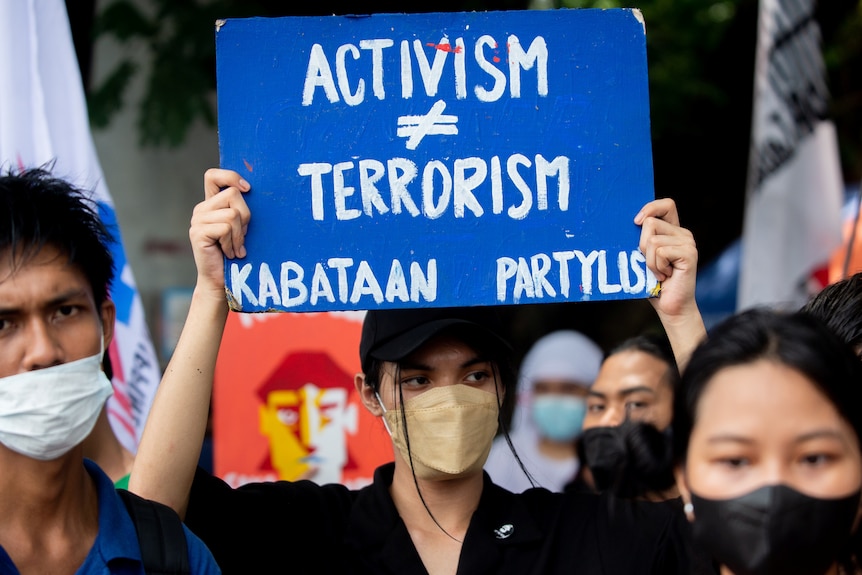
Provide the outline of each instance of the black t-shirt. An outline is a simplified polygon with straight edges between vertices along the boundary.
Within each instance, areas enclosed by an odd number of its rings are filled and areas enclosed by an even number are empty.
[[[282,573],[297,574],[423,574],[427,573],[389,494],[395,464],[388,464],[376,469],[373,484],[354,492],[341,485],[320,486],[309,481],[248,484],[235,489],[199,468],[194,481],[186,517],[187,526],[209,546],[225,575]],[[486,473],[483,492],[464,539],[458,569],[460,575],[496,574],[659,575],[690,574],[690,566],[676,516],[667,505],[619,500],[605,495],[553,493],[539,487],[516,495],[493,484]]]

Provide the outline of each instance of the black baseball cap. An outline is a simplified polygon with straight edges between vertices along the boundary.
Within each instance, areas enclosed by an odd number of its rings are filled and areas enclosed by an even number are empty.
[[[477,331],[510,352],[512,347],[503,335],[503,326],[496,309],[491,306],[469,307],[417,308],[375,310],[368,311],[364,320],[359,348],[362,367],[366,369],[368,360],[372,358],[383,361],[396,361],[401,360],[444,329],[454,326],[460,326]]]

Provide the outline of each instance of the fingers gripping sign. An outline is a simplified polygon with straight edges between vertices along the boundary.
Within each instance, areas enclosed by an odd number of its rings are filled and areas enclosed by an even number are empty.
[[[680,226],[679,217],[676,205],[672,199],[664,198],[647,203],[634,219],[635,224],[642,226],[639,247],[645,257],[647,266],[661,283],[660,297],[651,298],[650,302],[656,310],[671,340],[679,366],[683,366],[692,348],[705,334],[705,328],[696,303],[695,294],[697,263],[697,249],[693,234],[687,229]]]
[[[195,207],[193,214],[189,233],[198,272],[198,287],[218,292],[219,297],[224,297],[224,257],[231,259],[246,256],[244,241],[250,218],[250,211],[242,195],[250,190],[250,185],[236,172],[218,169],[211,169],[206,172],[204,180],[205,199]]]
[[[692,233],[688,230],[680,226],[676,205],[672,199],[666,198],[653,201],[645,205],[635,218],[635,223],[642,226],[639,247],[645,257],[648,267],[662,284],[662,292],[673,292],[682,295],[690,295],[681,291],[691,289],[693,298],[694,276],[696,271],[697,257],[696,245]]]

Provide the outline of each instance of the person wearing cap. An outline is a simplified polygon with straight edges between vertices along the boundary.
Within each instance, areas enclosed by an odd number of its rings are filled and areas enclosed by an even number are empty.
[[[211,168],[204,177],[205,199],[195,209],[189,234],[199,275],[186,322],[153,404],[132,471],[130,490],[170,505],[184,517],[188,527],[209,545],[224,573],[397,573],[402,574],[507,573],[660,574],[686,573],[685,562],[673,540],[671,517],[661,508],[641,502],[611,502],[596,494],[567,495],[537,488],[517,495],[495,485],[482,468],[499,425],[501,408],[514,399],[514,372],[510,364],[511,353],[492,308],[373,310],[366,314],[359,347],[362,370],[354,381],[366,409],[381,420],[391,435],[395,460],[378,468],[372,484],[354,492],[339,484],[319,485],[309,481],[246,484],[235,488],[195,466],[205,430],[216,359],[228,311],[223,272],[224,259],[245,256],[244,233],[252,216],[242,196],[251,188],[236,172]],[[665,292],[653,304],[674,338],[677,354],[687,354],[705,333],[693,296],[697,253],[690,232],[680,227],[673,201],[666,199],[648,203],[634,219],[642,228],[641,249]]]
[[[510,448],[505,434],[500,434],[493,443],[485,468],[495,483],[513,492],[520,492],[537,485],[559,493],[578,471],[579,463],[574,441],[580,434],[586,411],[586,396],[599,371],[603,353],[597,344],[581,332],[565,329],[551,332],[538,339],[526,354],[520,366],[517,399],[510,428],[510,439],[514,450]]]

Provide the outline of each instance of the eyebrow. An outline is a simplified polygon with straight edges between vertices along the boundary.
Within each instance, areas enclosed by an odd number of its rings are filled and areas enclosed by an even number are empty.
[[[417,362],[412,362],[408,359],[403,362],[399,363],[399,369],[404,370],[431,371],[435,368],[429,365]],[[470,367],[478,364],[490,362],[490,360],[477,356],[462,363],[459,367],[462,369]]]
[[[613,395],[619,395],[623,397],[627,397],[636,393],[645,392],[653,395],[657,392],[651,388],[646,386],[634,386],[614,393]],[[588,392],[588,396],[591,396],[606,399],[608,394],[596,391],[590,390]]]
[[[72,289],[57,295],[45,302],[41,307],[46,308],[56,307],[74,299],[87,297],[87,292],[83,289]],[[21,312],[21,307],[0,307],[0,315],[13,315]]]
[[[804,434],[797,437],[795,441],[799,443],[816,439],[827,438],[836,439],[842,442],[845,442],[845,437],[838,431],[831,429],[822,429],[816,430]]]
[[[826,438],[836,439],[841,442],[845,442],[844,436],[837,431],[829,429],[824,429],[820,430],[816,430],[800,435],[793,439],[794,443],[801,443],[815,439]],[[708,443],[732,442],[736,443],[751,444],[755,443],[754,439],[730,433],[726,433],[713,436],[707,439]]]
[[[707,439],[707,443],[715,444],[716,443],[731,442],[735,443],[752,444],[754,443],[754,440],[750,438],[730,433],[721,434],[712,436]]]

